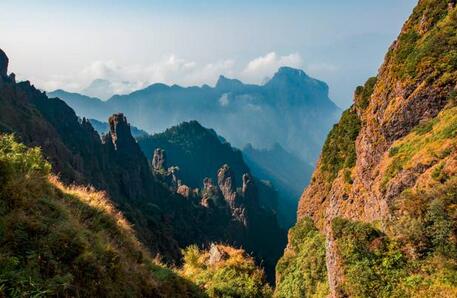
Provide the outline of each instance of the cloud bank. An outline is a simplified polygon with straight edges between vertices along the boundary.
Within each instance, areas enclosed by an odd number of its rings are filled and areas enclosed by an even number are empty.
[[[271,52],[244,63],[230,59],[215,61],[211,63],[203,64],[190,60],[183,59],[172,54],[149,65],[120,65],[113,61],[95,61],[78,72],[71,75],[56,75],[44,80],[36,79],[37,87],[48,91],[59,89],[75,92],[80,92],[87,95],[106,99],[115,94],[126,94],[154,83],[177,84],[185,86],[201,85],[205,84],[214,85],[220,75],[239,79],[245,82],[259,84],[265,81],[265,78],[271,77],[280,66],[289,66],[299,68],[304,68],[302,57],[297,53],[280,56],[275,52]]]

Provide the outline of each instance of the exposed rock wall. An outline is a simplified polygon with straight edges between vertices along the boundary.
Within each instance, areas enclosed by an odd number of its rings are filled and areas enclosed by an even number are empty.
[[[341,160],[341,156],[347,156],[349,147],[339,148],[332,141],[334,134],[330,133],[310,185],[302,195],[298,212],[298,221],[310,216],[321,231],[327,235],[327,263],[331,296],[338,297],[345,295],[338,291],[344,281],[339,253],[334,241],[331,223],[337,217],[372,223],[379,222],[381,230],[392,217],[392,209],[399,195],[404,191],[410,189],[429,189],[440,182],[432,179],[431,174],[438,164],[445,168],[453,168],[447,175],[451,177],[456,175],[452,159],[455,148],[452,144],[454,124],[445,111],[451,108],[456,97],[457,65],[455,58],[457,45],[457,12],[454,1],[434,0],[421,0],[389,51],[376,79],[370,79],[364,87],[359,87],[356,92],[354,105],[350,109],[361,124],[353,144],[355,148],[354,163]],[[333,130],[343,135],[343,139],[350,140],[348,124],[342,120]],[[334,164],[341,164],[333,174],[327,166],[328,159]],[[439,128],[448,125],[445,136]],[[367,102],[361,102],[365,95]],[[328,153],[335,154],[329,159]],[[416,146],[420,141],[424,145]],[[368,94],[362,95],[369,88]],[[334,151],[327,148],[333,146]]]

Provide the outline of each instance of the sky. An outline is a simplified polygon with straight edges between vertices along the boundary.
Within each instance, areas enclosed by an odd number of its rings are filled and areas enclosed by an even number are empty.
[[[278,67],[285,65],[302,69],[310,75],[329,84],[332,101],[344,109],[351,104],[355,87],[364,83],[368,77],[375,75],[389,46],[395,39],[418,0],[280,0],[219,0],[166,0],[95,1],[79,0],[17,0],[13,1],[0,1],[0,46],[10,58],[10,71],[15,72],[19,80],[29,80],[39,88],[50,91],[60,88],[75,92],[91,92],[87,88],[94,79],[104,79],[109,81],[105,97],[112,93],[127,93],[157,82],[187,86],[207,84],[214,85],[220,75],[237,78],[247,83],[261,83],[273,76]]]

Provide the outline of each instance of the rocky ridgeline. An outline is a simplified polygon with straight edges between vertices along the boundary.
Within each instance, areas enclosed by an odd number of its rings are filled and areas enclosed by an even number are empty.
[[[424,213],[436,211],[428,198],[432,197],[441,202],[443,213],[440,218],[453,218],[447,206],[446,195],[438,194],[428,195],[439,189],[446,189],[447,193],[455,196],[454,184],[457,173],[456,131],[455,104],[457,96],[457,67],[455,52],[457,45],[457,12],[454,1],[442,0],[421,0],[402,29],[400,35],[390,48],[377,76],[368,80],[365,85],[357,88],[353,106],[344,112],[338,124],[332,129],[325,143],[311,183],[300,199],[296,233],[310,217],[325,238],[326,266],[328,277],[327,283],[331,297],[370,296],[369,280],[376,280],[378,289],[385,291],[381,296],[415,297],[421,293],[455,293],[457,289],[451,286],[447,288],[438,282],[439,266],[430,266],[431,261],[426,254],[418,257],[421,244],[442,258],[440,264],[450,263],[456,256],[449,253],[456,247],[455,232],[433,232],[426,237],[442,237],[450,247],[441,251],[437,240],[424,240],[425,230],[432,220],[421,222]],[[287,271],[291,263],[300,261],[294,257],[298,250],[297,243],[309,243],[311,238],[291,233],[287,250],[283,262],[288,263],[279,274],[278,288],[289,286]],[[407,277],[418,271],[417,266],[429,266],[436,270],[424,275],[418,274],[422,282],[432,286],[429,290],[424,284],[403,288],[409,281],[400,279],[400,273]],[[393,253],[385,248],[390,240],[391,251],[394,243],[399,246],[395,252],[405,261],[401,266],[379,269],[374,262],[386,262]],[[363,275],[359,265],[370,260],[370,272]],[[393,271],[398,275],[395,282],[386,280]],[[412,239],[420,234],[423,239],[414,243],[404,239]],[[446,222],[455,229],[455,219]],[[408,196],[412,196],[414,200],[405,205]],[[412,223],[417,226],[404,227],[405,222]],[[308,293],[319,289],[308,288]],[[415,260],[415,264],[410,265],[409,260]]]
[[[6,54],[0,49],[0,77],[7,77],[7,72],[8,68],[9,60]]]
[[[242,175],[242,184],[240,188],[237,188],[235,174],[229,165],[225,164],[217,171],[217,185],[214,185],[211,179],[207,177],[203,179],[203,186],[201,190],[197,188],[193,189],[184,183],[179,178],[179,169],[174,166],[167,168],[166,151],[157,147],[154,151],[151,164],[154,173],[170,190],[179,194],[183,197],[194,201],[198,204],[207,208],[226,208],[232,218],[239,222],[247,228],[249,220],[248,209],[260,209],[258,202],[256,185],[250,174],[246,173]]]

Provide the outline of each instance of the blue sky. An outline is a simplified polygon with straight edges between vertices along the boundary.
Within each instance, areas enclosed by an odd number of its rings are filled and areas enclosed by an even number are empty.
[[[176,83],[186,85],[214,84],[219,74],[239,78],[246,82],[259,83],[272,76],[277,67],[286,64],[304,69],[309,74],[328,83],[330,87],[332,99],[341,107],[347,107],[351,102],[354,88],[376,73],[386,51],[399,32],[403,23],[418,0],[350,0],[342,1],[292,0],[274,1],[270,0],[194,1],[175,0],[161,1],[92,1],[18,0],[0,2],[0,47],[6,51],[11,61],[11,71],[16,72],[19,78],[32,80],[38,87],[48,90],[63,88],[73,91],[83,90],[93,79],[102,78],[112,81],[112,92],[124,93],[155,82]]]

